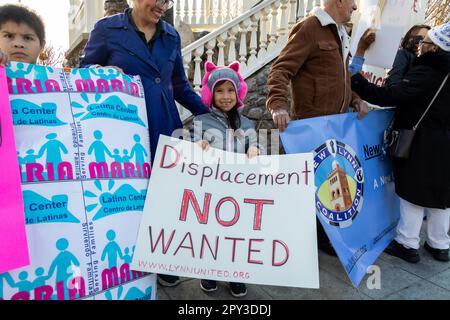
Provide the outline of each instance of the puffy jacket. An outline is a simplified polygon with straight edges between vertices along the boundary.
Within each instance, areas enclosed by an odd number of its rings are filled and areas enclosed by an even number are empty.
[[[232,131],[228,123],[226,114],[216,108],[212,107],[211,113],[196,116],[190,128],[191,136],[194,142],[201,140],[207,140],[211,147],[231,152],[246,153],[249,147],[253,146],[258,147],[261,151],[261,147],[257,142],[257,134],[255,130],[253,122],[244,116],[240,115],[240,130]]]
[[[412,203],[424,207],[445,209],[450,207],[450,78],[444,86],[416,131],[409,159],[394,159],[394,168],[396,192],[399,196]],[[421,57],[416,58],[413,65],[400,83],[392,87],[378,87],[369,83],[359,74],[352,77],[352,87],[365,101],[384,106],[393,105],[397,106],[395,115],[394,128],[411,129],[419,120],[431,101],[446,76],[450,71],[450,52],[440,51],[436,53],[429,53]]]

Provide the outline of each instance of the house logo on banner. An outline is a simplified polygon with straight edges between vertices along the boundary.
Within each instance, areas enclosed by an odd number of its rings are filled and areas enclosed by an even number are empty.
[[[342,142],[332,139],[327,141],[315,150],[314,156],[315,166],[315,182],[317,187],[316,196],[316,207],[322,217],[329,225],[341,228],[348,228],[361,210],[363,205],[364,175],[363,169],[361,163],[352,147]]]

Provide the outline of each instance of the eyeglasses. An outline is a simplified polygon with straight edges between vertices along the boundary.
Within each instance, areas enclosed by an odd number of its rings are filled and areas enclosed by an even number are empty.
[[[432,42],[421,40],[418,42],[419,46],[423,44],[427,44],[434,45],[434,43]]]
[[[156,3],[156,5],[167,10],[171,9],[173,7],[174,3],[174,1],[172,0],[157,0]]]
[[[424,39],[424,37],[419,35],[418,35],[411,37],[412,44],[413,43],[415,44],[413,45],[418,45],[420,41]]]

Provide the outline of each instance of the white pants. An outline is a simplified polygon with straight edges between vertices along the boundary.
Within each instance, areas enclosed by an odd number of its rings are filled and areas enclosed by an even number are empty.
[[[406,247],[415,249],[419,249],[420,233],[425,210],[427,213],[427,242],[432,248],[439,249],[449,249],[450,245],[450,237],[448,233],[450,226],[450,208],[445,209],[426,208],[415,205],[401,198],[400,199],[400,220],[397,227],[395,240]]]

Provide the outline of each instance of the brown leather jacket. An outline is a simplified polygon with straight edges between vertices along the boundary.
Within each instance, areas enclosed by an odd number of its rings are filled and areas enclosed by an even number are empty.
[[[298,119],[335,114],[347,111],[350,104],[355,98],[359,98],[351,89],[350,76],[347,71],[348,57],[344,61],[343,50],[336,24],[321,25],[325,19],[331,19],[327,14],[323,15],[323,10],[317,16],[311,15],[295,25],[289,36],[289,41],[272,67],[268,80],[268,97],[266,106],[271,112],[288,106],[288,83],[291,83],[292,96],[291,115],[292,119]],[[317,18],[321,14],[321,19]],[[348,47],[344,51],[348,52]]]

